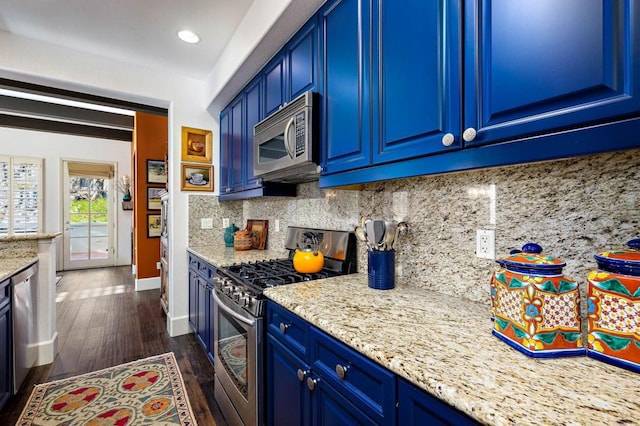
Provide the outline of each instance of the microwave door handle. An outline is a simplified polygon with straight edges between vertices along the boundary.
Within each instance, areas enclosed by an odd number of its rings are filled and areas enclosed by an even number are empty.
[[[295,117],[292,117],[287,124],[285,128],[284,141],[285,148],[289,156],[293,159],[294,157],[294,152],[291,146],[290,145],[290,137],[289,139],[290,130],[294,125],[295,121]]]

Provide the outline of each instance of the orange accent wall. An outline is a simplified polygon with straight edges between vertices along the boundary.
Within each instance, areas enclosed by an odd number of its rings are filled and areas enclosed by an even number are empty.
[[[134,218],[133,223],[134,231],[133,240],[134,244],[133,251],[133,260],[136,267],[137,279],[160,277],[160,272],[156,266],[160,259],[160,237],[147,238],[147,214],[160,214],[159,210],[147,210],[147,187],[154,187],[164,188],[166,185],[154,183],[147,183],[147,160],[159,160],[164,161],[168,147],[168,120],[166,116],[137,112],[135,118],[132,152],[134,200]]]

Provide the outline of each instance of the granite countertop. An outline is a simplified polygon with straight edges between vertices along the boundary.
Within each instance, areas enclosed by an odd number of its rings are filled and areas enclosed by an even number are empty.
[[[526,424],[533,425],[637,424],[640,413],[640,375],[583,356],[551,359],[536,359],[525,356],[491,335],[490,307],[444,294],[399,284],[393,290],[375,290],[368,288],[366,273],[339,277],[265,289],[266,296],[329,334],[402,377],[483,423],[494,425]]]
[[[4,258],[0,260],[0,282],[10,277],[16,273],[29,266],[37,262],[39,257],[34,256],[33,257],[15,258]]]
[[[250,250],[238,251],[231,247],[227,247],[220,245],[215,245],[199,246],[195,246],[189,246],[187,250],[192,253],[200,257],[204,260],[217,267],[229,266],[236,263],[245,262],[251,262],[269,259],[280,259],[288,257],[288,250],[258,250],[254,249]]]
[[[59,236],[63,233],[59,232],[54,232],[52,233],[47,233],[25,234],[19,234],[0,236],[0,242],[7,241],[15,241],[30,240],[51,239]]]

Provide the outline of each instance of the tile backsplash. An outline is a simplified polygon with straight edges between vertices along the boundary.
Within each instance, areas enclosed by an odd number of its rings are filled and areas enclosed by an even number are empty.
[[[365,185],[363,190],[318,189],[317,182],[299,185],[297,198],[264,198],[218,203],[216,196],[190,195],[189,244],[223,244],[222,218],[227,217],[240,228],[249,219],[269,219],[268,247],[275,250],[283,247],[286,227],[292,225],[347,230],[353,230],[361,215],[407,221],[410,227],[409,234],[399,239],[396,256],[396,278],[412,286],[430,289],[489,304],[488,283],[496,264],[491,260],[476,258],[475,251],[476,229],[494,229],[496,236],[496,257],[505,257],[510,250],[530,241],[539,243],[547,254],[559,257],[567,262],[564,273],[577,280],[586,292],[586,274],[596,265],[592,255],[599,251],[622,246],[627,240],[640,236],[640,150],[630,150],[556,161],[397,180]],[[200,218],[214,218],[214,230],[200,230]],[[366,249],[359,244],[359,270],[366,271]],[[275,232],[274,221],[279,219],[281,232]]]

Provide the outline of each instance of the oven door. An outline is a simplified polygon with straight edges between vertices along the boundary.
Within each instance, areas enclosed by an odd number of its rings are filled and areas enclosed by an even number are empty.
[[[262,425],[262,396],[263,370],[262,363],[263,353],[262,334],[263,318],[255,318],[237,305],[226,295],[219,290],[213,288],[215,328],[214,338],[215,362],[214,367],[216,376],[215,393],[216,400],[229,424]]]

